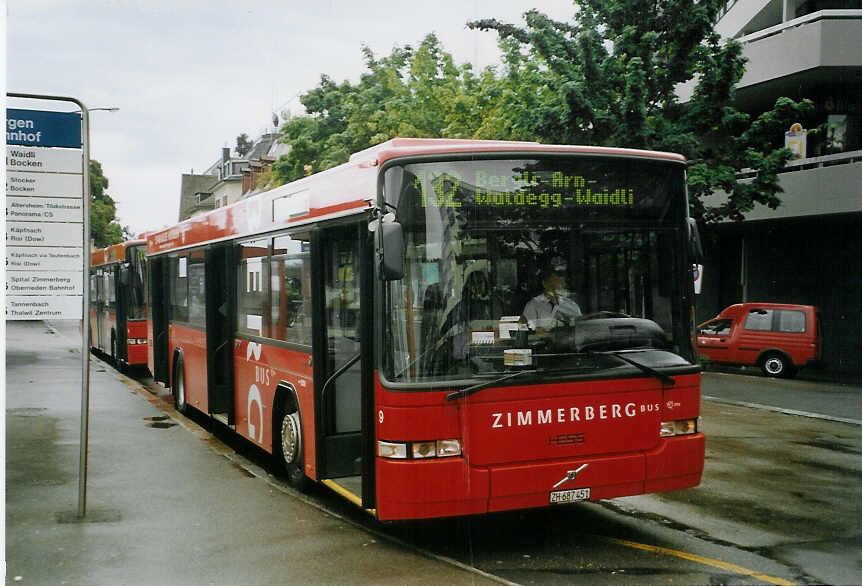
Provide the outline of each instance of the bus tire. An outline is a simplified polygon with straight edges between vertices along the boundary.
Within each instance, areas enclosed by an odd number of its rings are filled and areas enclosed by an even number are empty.
[[[283,392],[288,395],[282,402],[276,413],[276,424],[274,428],[275,433],[273,450],[279,470],[283,472],[289,484],[299,490],[303,490],[307,487],[308,479],[305,475],[304,468],[301,416],[293,395],[288,391]]]
[[[184,380],[184,367],[181,355],[177,355],[174,364],[172,392],[176,410],[183,414],[188,413],[188,405],[186,400],[186,396]]]
[[[764,374],[769,377],[780,378],[791,378],[795,373],[795,369],[790,358],[779,352],[769,352],[761,359],[761,368]]]

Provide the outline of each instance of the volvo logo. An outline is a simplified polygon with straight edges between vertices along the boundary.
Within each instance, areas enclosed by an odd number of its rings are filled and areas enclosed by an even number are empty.
[[[574,470],[570,470],[566,472],[566,476],[555,484],[554,484],[552,488],[556,489],[558,488],[567,482],[574,480],[581,471],[588,467],[588,464],[584,464]]]

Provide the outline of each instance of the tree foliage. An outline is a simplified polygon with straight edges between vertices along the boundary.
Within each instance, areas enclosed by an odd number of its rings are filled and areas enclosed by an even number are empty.
[[[285,182],[326,169],[346,161],[349,154],[397,136],[424,137],[472,137],[476,132],[482,117],[477,110],[480,104],[481,83],[473,74],[470,65],[456,66],[451,55],[442,49],[435,35],[430,34],[415,48],[408,45],[394,48],[390,55],[379,59],[367,48],[363,49],[367,70],[356,85],[349,82],[337,83],[324,74],[318,86],[299,98],[310,116],[292,117],[282,127],[285,141],[291,144],[291,151],[274,165],[273,174],[276,181]]]
[[[733,106],[735,87],[746,69],[741,47],[736,41],[721,42],[713,27],[723,0],[575,0],[576,14],[573,23],[557,22],[534,10],[525,14],[525,27],[488,20],[469,23],[471,28],[496,31],[501,39],[518,43],[522,56],[511,50],[506,54],[508,67],[519,65],[510,58],[539,63],[541,76],[554,98],[533,110],[533,115],[526,119],[529,130],[552,142],[630,147],[680,152],[690,160],[689,189],[694,214],[706,220],[740,219],[758,203],[774,208],[780,204],[777,174],[791,156],[783,146],[783,129],[811,108],[811,103],[780,98],[772,109],[753,120]],[[718,189],[728,194],[727,202],[707,208],[702,199]],[[676,93],[681,84],[694,84],[692,98],[681,104]],[[754,178],[743,182],[735,178],[741,168],[756,171]]]
[[[486,68],[477,75],[469,64],[457,65],[432,33],[417,46],[395,47],[390,55],[378,59],[368,48],[363,49],[367,70],[358,83],[338,82],[323,74],[319,85],[300,98],[309,115],[288,119],[281,129],[292,150],[273,165],[273,182],[284,183],[346,161],[349,154],[397,136],[532,140],[549,143],[615,146],[680,152],[690,160],[689,187],[694,215],[707,220],[739,219],[757,203],[774,208],[780,203],[777,174],[791,155],[783,146],[783,129],[811,107],[782,97],[771,110],[754,119],[734,108],[734,89],[745,70],[740,44],[721,41],[713,29],[722,0],[576,0],[572,22],[558,22],[535,10],[525,13],[521,27],[489,19],[468,23],[471,28],[498,33],[503,66]],[[703,198],[719,189],[729,195],[726,202],[706,208]],[[692,97],[682,104],[676,92],[683,83],[693,87]],[[740,169],[753,169],[754,177],[742,182],[735,177]]]
[[[123,242],[128,236],[128,228],[124,228],[118,222],[116,216],[116,203],[106,192],[110,183],[103,172],[101,164],[97,161],[91,159],[89,168],[90,188],[90,236],[96,249]]]
[[[239,157],[243,157],[249,152],[250,152],[253,146],[253,141],[251,141],[247,133],[243,133],[236,137],[236,142],[235,151]]]

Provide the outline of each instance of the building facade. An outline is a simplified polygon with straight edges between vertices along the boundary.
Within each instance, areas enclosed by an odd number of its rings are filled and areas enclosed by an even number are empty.
[[[179,213],[179,221],[234,203],[244,197],[259,191],[257,184],[259,178],[280,155],[289,153],[290,146],[280,141],[281,135],[276,133],[268,133],[260,137],[245,156],[236,156],[226,147],[222,149],[221,157],[202,174],[182,174]]]
[[[859,331],[862,324],[862,0],[729,0],[716,29],[724,37],[741,41],[748,68],[737,89],[737,108],[755,116],[772,107],[777,98],[811,99],[815,111],[784,134],[785,143],[797,156],[779,176],[782,204],[775,210],[760,206],[745,216],[745,220],[708,226],[704,235],[706,255],[703,290],[698,300],[697,319],[703,322],[729,304],[747,301],[769,301],[817,305],[821,310],[826,370],[838,377],[862,375],[862,336]]]

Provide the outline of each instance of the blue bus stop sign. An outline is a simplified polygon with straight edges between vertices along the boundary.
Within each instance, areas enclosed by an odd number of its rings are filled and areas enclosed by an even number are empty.
[[[9,108],[6,112],[7,129],[6,134],[7,144],[25,146],[82,148],[81,131],[81,115],[77,113],[15,109]]]

